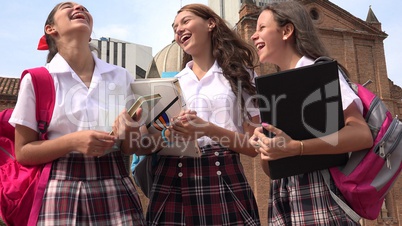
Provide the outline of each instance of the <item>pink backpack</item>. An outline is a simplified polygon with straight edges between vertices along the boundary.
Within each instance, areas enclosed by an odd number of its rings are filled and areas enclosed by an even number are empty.
[[[363,115],[370,128],[373,138],[373,145],[370,149],[352,152],[346,165],[339,167],[330,168],[329,171],[337,187],[345,198],[347,205],[338,198],[331,194],[334,199],[339,203],[348,214],[353,215],[355,220],[360,217],[367,219],[373,220],[378,217],[385,197],[400,174],[402,167],[402,123],[397,117],[393,117],[380,98],[362,85],[351,82],[341,68],[339,68],[352,89],[362,101],[363,105]],[[329,175],[328,171],[322,171],[327,184],[329,184]],[[325,57],[319,57],[316,62],[328,60],[333,60]]]
[[[18,163],[15,158],[14,147],[14,127],[9,124],[8,121],[12,113],[12,109],[6,109],[0,113],[0,202],[0,216],[7,225],[36,225],[41,206],[44,193],[50,173],[52,162],[43,165],[33,166],[24,166]],[[41,135],[41,139],[46,139],[47,128],[51,119],[54,107],[55,92],[53,79],[45,67],[42,67],[25,70],[21,76],[21,81],[28,72],[31,76],[36,98],[36,118],[38,123],[38,127]],[[26,111],[32,111],[30,108]]]

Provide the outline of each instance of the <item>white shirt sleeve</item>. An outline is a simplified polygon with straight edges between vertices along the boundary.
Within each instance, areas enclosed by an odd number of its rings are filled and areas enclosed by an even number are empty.
[[[31,75],[28,72],[20,82],[20,87],[17,102],[10,119],[9,123],[14,126],[17,124],[29,127],[33,130],[38,132],[36,117],[36,99],[33,87]]]
[[[361,113],[363,113],[363,107],[362,103],[360,99],[350,87],[349,85],[340,71],[339,72],[339,79],[341,92],[343,109],[344,110],[353,102],[355,102],[357,106]]]

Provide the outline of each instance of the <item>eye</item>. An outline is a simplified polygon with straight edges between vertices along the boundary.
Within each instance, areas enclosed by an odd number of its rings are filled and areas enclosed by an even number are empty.
[[[58,8],[63,9],[68,9],[73,7],[73,5],[68,3],[64,3],[66,4],[63,4]]]

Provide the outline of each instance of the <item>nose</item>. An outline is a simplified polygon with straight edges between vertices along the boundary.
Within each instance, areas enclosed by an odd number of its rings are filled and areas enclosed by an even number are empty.
[[[83,5],[77,4],[74,6],[75,11],[76,10],[78,10],[85,11],[85,7]]]
[[[183,31],[183,29],[181,25],[177,25],[175,33],[178,35],[180,35]]]
[[[254,41],[258,39],[258,36],[256,31],[250,38],[253,42]]]

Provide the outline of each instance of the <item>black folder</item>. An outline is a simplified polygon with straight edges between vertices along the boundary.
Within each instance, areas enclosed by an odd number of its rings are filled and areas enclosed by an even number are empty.
[[[324,62],[266,75],[259,76],[255,78],[256,89],[257,89],[261,121],[268,123],[282,130],[292,138],[296,140],[304,140],[317,137],[321,137],[336,132],[344,126],[344,120],[338,73],[338,65],[336,61]],[[271,179],[277,179],[346,164],[349,155],[344,154],[302,155],[269,161],[270,175]],[[265,129],[264,132],[267,136],[272,137]]]

